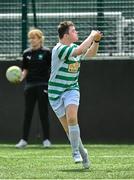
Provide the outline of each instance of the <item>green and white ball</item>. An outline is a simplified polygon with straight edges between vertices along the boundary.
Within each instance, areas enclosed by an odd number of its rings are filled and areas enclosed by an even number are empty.
[[[6,77],[8,81],[12,83],[16,83],[19,82],[19,81],[21,77],[22,73],[21,69],[17,66],[12,66],[8,68],[6,72]]]

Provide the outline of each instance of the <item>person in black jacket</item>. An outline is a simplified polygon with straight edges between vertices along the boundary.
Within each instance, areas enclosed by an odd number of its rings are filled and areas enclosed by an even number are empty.
[[[18,81],[22,82],[25,78],[24,97],[25,95],[25,109],[24,116],[23,131],[21,140],[16,144],[17,149],[18,148],[22,148],[26,147],[28,143],[28,139],[33,113],[36,102],[38,102],[38,108],[42,127],[43,133],[43,146],[46,147],[50,147],[51,143],[49,139],[49,127],[48,106],[48,92],[47,94],[48,86],[48,81],[50,73],[51,59],[51,50],[43,46],[44,40],[43,32],[39,29],[33,29],[28,32],[28,37],[30,45],[30,48],[26,49],[23,54],[22,69],[22,76],[20,80]]]

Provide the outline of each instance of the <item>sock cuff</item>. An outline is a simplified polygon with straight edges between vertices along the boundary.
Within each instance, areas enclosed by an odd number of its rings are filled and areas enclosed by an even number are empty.
[[[75,125],[69,126],[71,125],[68,126],[69,130],[74,131],[78,130],[79,129],[79,125],[77,124]]]

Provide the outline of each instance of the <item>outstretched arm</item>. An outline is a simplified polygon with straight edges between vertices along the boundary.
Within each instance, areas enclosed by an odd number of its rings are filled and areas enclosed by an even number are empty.
[[[97,33],[94,37],[94,42],[93,40],[92,44],[87,50],[83,57],[86,59],[89,59],[89,57],[92,57],[96,55],[99,47],[99,43],[103,35],[100,31],[97,31]]]
[[[98,38],[100,40],[102,35],[103,34],[99,31],[92,30],[89,36],[75,49],[73,53],[73,56],[82,55],[80,54],[85,54],[91,46],[93,42],[94,41],[98,41]]]
[[[91,46],[84,55],[83,57],[86,59],[89,59],[87,58],[92,57],[96,55],[99,47],[99,43],[97,43],[94,41]]]

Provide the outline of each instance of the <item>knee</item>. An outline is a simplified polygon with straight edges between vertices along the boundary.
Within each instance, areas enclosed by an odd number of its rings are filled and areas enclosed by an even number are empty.
[[[79,122],[77,122],[77,118],[72,116],[70,116],[69,118],[68,116],[67,122],[68,120],[68,125],[75,125]]]

